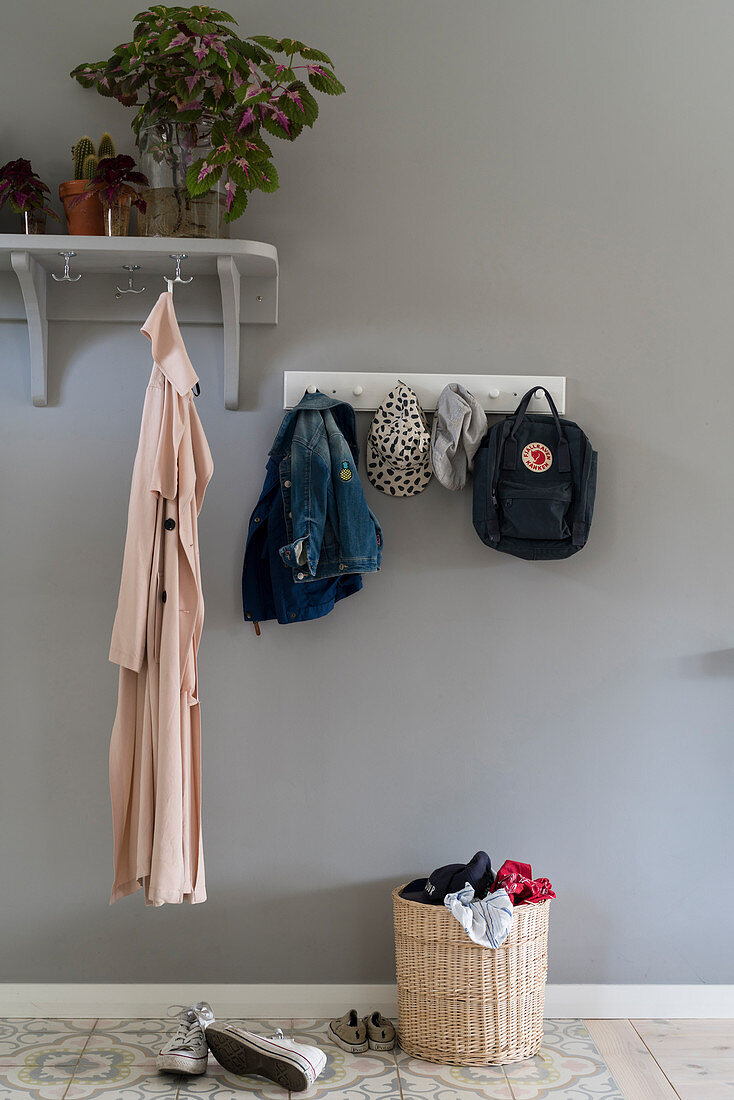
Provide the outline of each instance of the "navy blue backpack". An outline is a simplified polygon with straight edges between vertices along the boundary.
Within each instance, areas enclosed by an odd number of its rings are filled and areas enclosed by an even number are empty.
[[[592,519],[596,487],[597,455],[585,433],[574,422],[560,418],[550,393],[542,387],[552,415],[527,413],[528,406],[538,386],[524,394],[515,412],[493,426],[483,440],[475,458],[473,492],[473,524],[481,540],[491,548],[529,560],[554,560],[572,556],[586,544]]]

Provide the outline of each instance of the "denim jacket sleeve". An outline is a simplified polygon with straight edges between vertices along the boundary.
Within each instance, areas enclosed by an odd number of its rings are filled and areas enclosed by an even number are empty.
[[[325,530],[330,469],[327,450],[326,457],[319,452],[324,448],[324,430],[322,413],[316,409],[300,413],[292,442],[290,457],[281,462],[281,484],[288,534],[291,541],[281,548],[280,553],[283,563],[295,570],[307,571],[313,578],[317,572]]]

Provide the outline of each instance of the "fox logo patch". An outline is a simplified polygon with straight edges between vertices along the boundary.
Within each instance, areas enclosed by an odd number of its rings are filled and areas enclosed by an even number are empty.
[[[553,458],[552,454],[548,447],[541,443],[537,442],[532,442],[524,447],[521,455],[523,464],[530,470],[534,472],[544,472],[550,468]]]

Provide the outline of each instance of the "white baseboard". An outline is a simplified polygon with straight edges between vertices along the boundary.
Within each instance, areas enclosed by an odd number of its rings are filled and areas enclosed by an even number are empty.
[[[210,1002],[219,1017],[276,1019],[332,1017],[353,1006],[366,1013],[374,1008],[386,1014],[395,1012],[397,1004],[396,987],[390,984],[287,985],[277,984],[211,984],[203,982],[195,984],[122,984],[0,984],[0,1017],[79,1018],[158,1017],[164,1015],[171,1004],[189,1005],[203,999]]]
[[[211,1002],[218,1016],[268,1019],[332,1017],[354,1006],[361,1014],[376,1009],[394,1017],[397,1005],[396,987],[391,984],[279,985],[193,984],[0,984],[0,1017],[103,1018],[162,1017],[170,1004],[191,1004],[203,998]],[[552,1018],[734,1018],[734,985],[648,985],[550,984],[546,993],[546,1016]]]
[[[614,985],[592,984],[549,984],[546,991],[545,1014],[548,1018],[624,1019],[675,1018],[691,1019],[698,1018],[734,1018],[734,985]]]

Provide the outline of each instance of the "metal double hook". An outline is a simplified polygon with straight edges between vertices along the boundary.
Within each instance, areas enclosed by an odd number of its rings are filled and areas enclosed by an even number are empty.
[[[73,283],[79,281],[83,276],[80,274],[74,277],[70,276],[70,260],[78,254],[74,251],[62,251],[57,254],[65,258],[63,277],[52,273],[52,279],[58,282],[62,282],[65,281]]]
[[[181,261],[188,258],[188,254],[184,253],[170,254],[170,258],[176,260],[176,268],[174,277],[164,276],[164,281],[167,283],[169,292],[172,293],[173,285],[175,283],[187,284],[193,281],[193,276],[186,278],[181,277]]]
[[[167,284],[169,292],[172,292],[174,283],[186,284],[192,282],[194,277],[183,278],[181,274],[181,262],[189,257],[187,253],[176,253],[169,256],[177,262],[174,277],[164,276],[164,280]],[[60,276],[52,273],[53,280],[59,282],[78,282],[82,277],[81,273],[75,276],[70,275],[70,261],[78,254],[72,250],[68,250],[57,253],[64,258],[64,273]],[[124,270],[128,271],[128,283],[127,288],[116,287],[116,298],[128,293],[138,294],[144,292],[146,288],[136,289],[133,285],[134,273],[140,269],[140,265],[135,264],[122,265]]]
[[[140,269],[140,265],[136,264],[122,265],[124,269],[128,271],[128,280],[127,289],[116,287],[117,292],[115,296],[117,300],[124,294],[139,294],[144,292],[146,288],[144,287],[137,289],[133,286],[134,273]]]
[[[174,277],[164,276],[164,280],[167,285],[168,292],[173,296],[173,287],[174,283],[179,283],[186,284],[192,282],[194,277],[183,278],[181,275],[181,261],[188,258],[188,253],[177,253],[168,255],[177,262]],[[194,396],[198,397],[201,392],[200,383],[197,381],[192,390]]]

